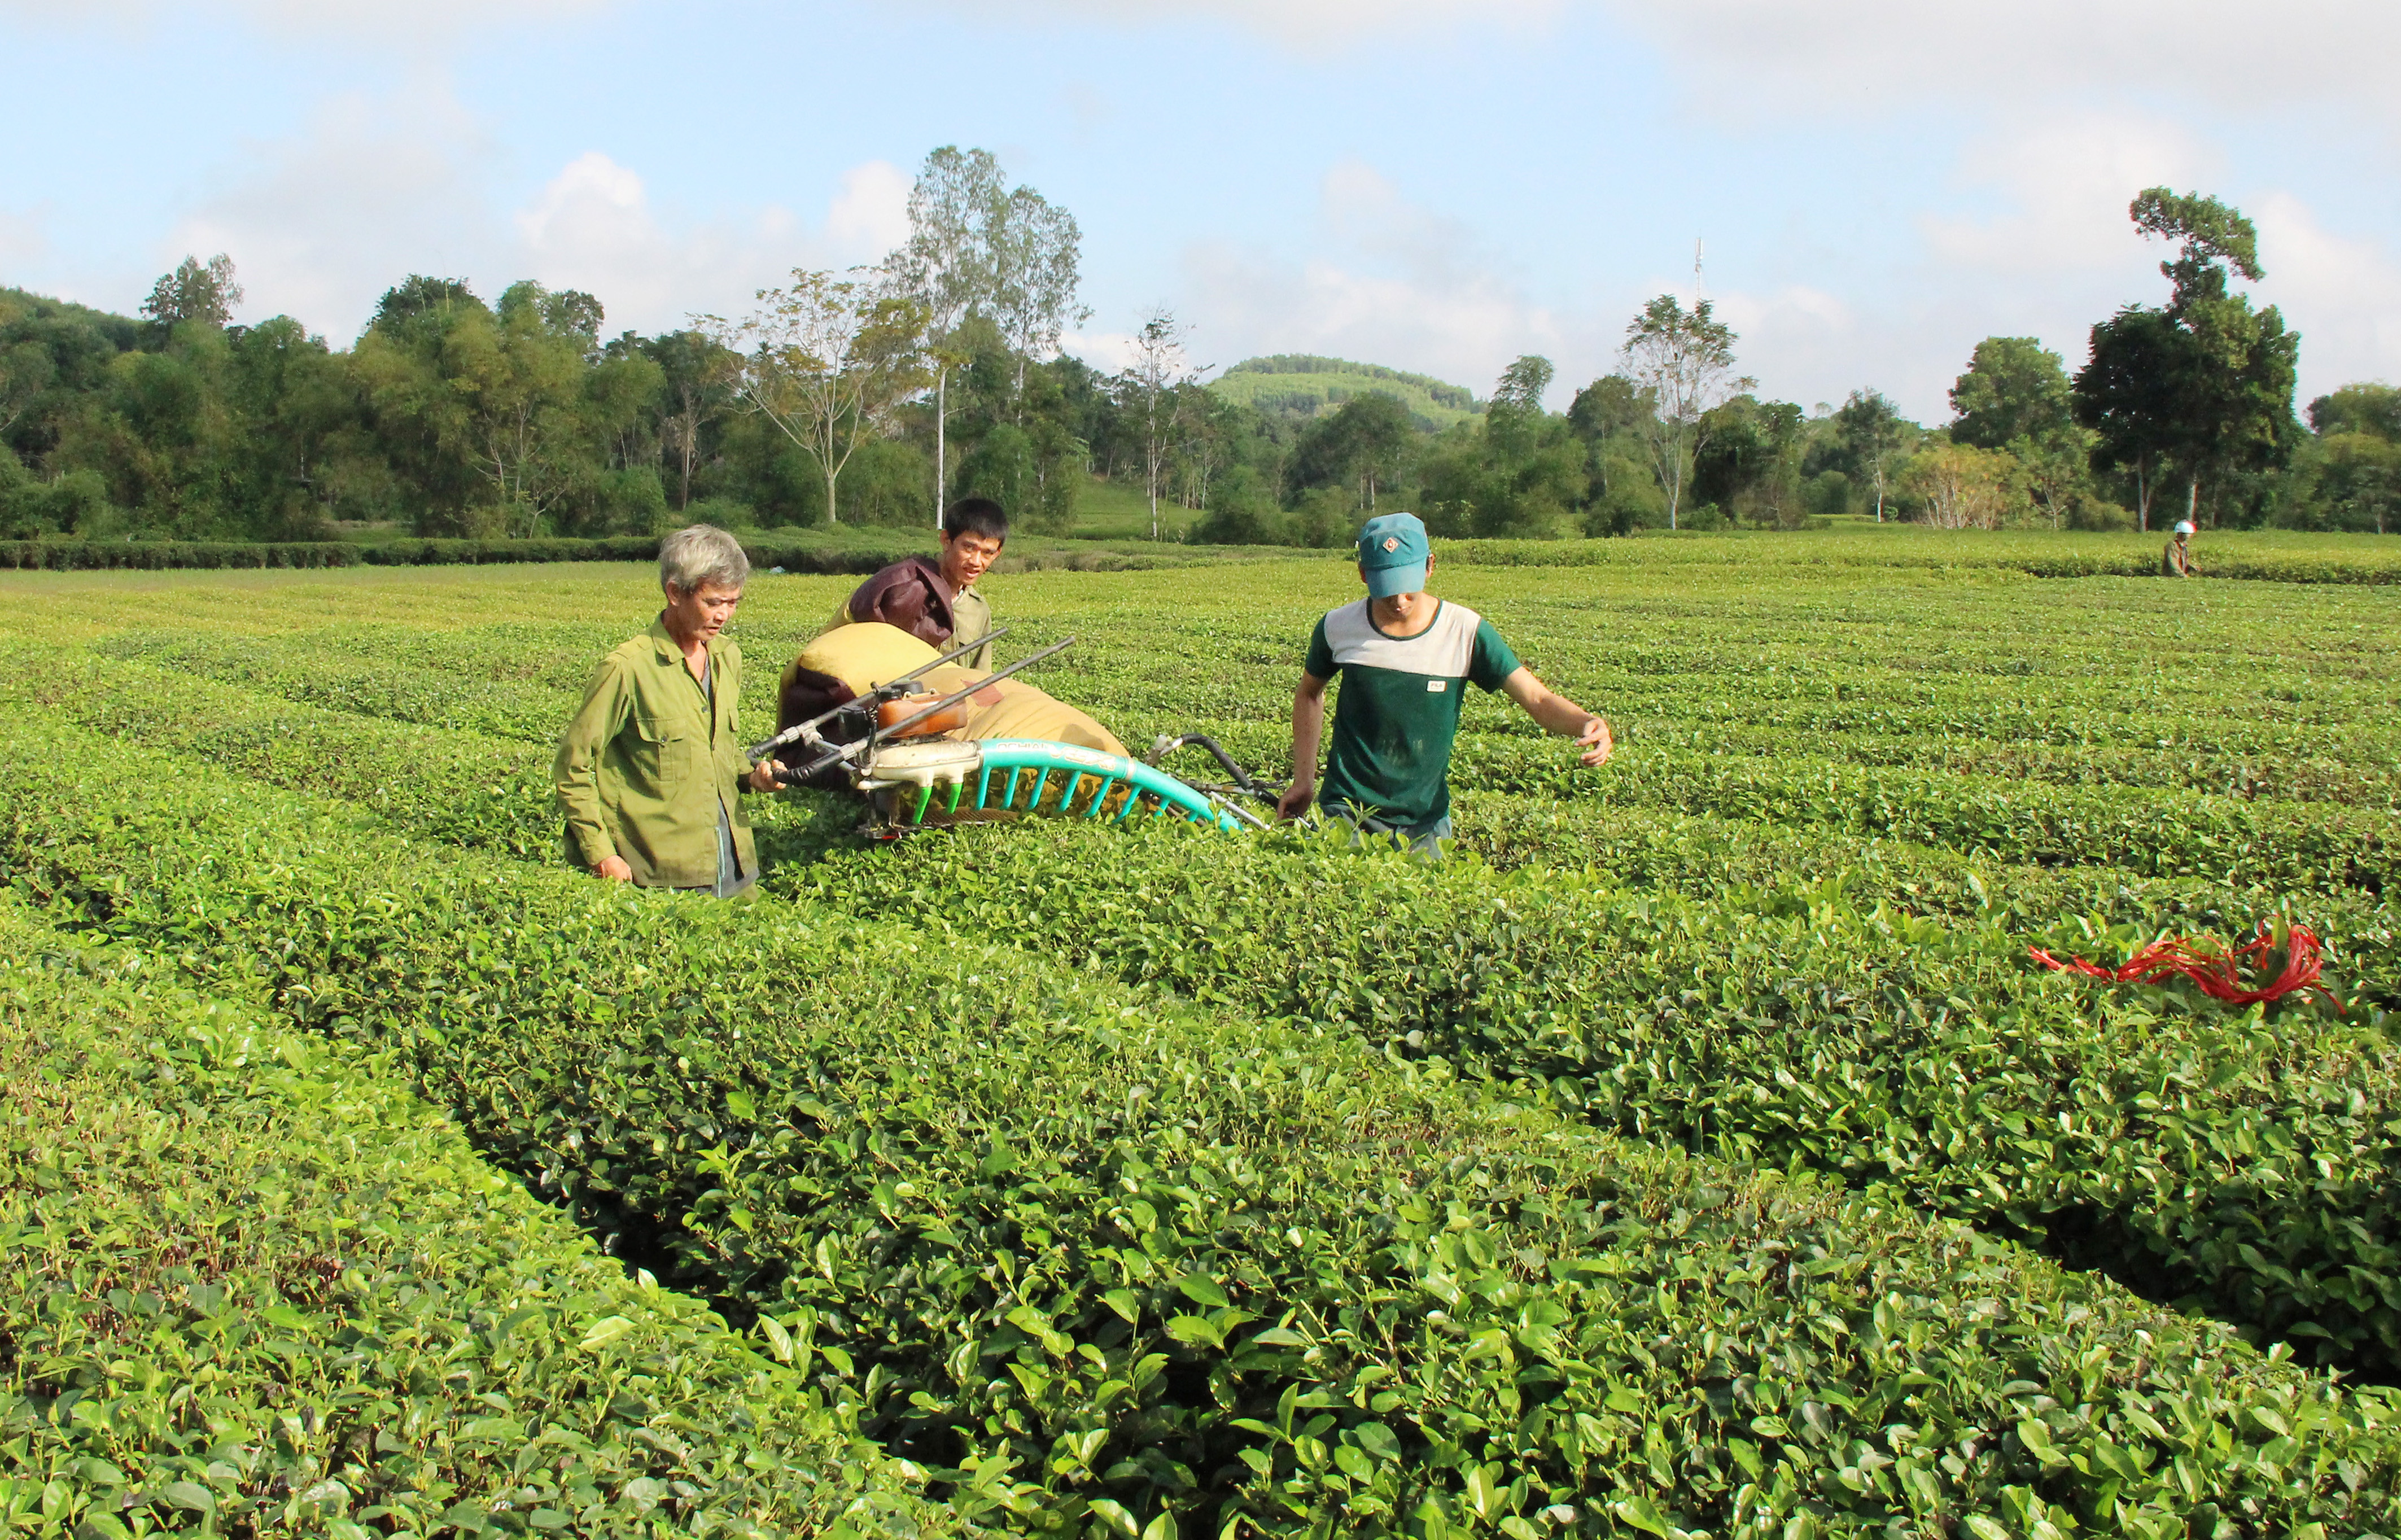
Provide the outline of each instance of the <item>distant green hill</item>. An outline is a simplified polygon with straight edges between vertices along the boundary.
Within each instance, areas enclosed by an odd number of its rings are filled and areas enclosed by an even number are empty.
[[[1353,396],[1378,392],[1399,398],[1425,428],[1439,430],[1481,415],[1484,407],[1468,390],[1430,378],[1373,364],[1312,355],[1282,354],[1246,360],[1229,368],[1210,386],[1227,398],[1248,404],[1269,415],[1307,418],[1336,408]]]

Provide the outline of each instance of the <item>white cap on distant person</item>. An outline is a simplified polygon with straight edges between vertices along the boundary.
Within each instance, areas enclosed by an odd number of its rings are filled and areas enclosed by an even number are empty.
[[[2178,520],[2174,527],[2174,534],[2188,536],[2196,532],[2195,526],[2190,520]]]

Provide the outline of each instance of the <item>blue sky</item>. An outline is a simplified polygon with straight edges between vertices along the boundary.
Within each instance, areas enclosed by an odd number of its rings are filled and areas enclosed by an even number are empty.
[[[1088,322],[1071,345],[1100,362],[1156,303],[1190,323],[1195,363],[1308,350],[1423,370],[1483,391],[1515,355],[1540,351],[1559,364],[1553,405],[1608,366],[1627,319],[1650,294],[1694,291],[1694,241],[1706,241],[1704,290],[1742,332],[1741,361],[1767,393],[1813,405],[1873,384],[1929,422],[1978,337],[2034,334],[2078,364],[2090,323],[2165,288],[2123,212],[2133,192],[2158,181],[2220,194],[2258,220],[2267,278],[2256,290],[2303,331],[2303,397],[2357,378],[2401,378],[2401,179],[2394,178],[2401,7],[2335,0],[2243,7],[2216,0],[2024,0],[2006,7],[1887,0],[896,0],[881,5],[647,5],[625,0],[219,0],[0,1],[0,282],[129,311],[182,254],[228,252],[247,289],[246,320],[287,310],[340,342],[355,335],[381,290],[413,270],[467,277],[487,296],[519,276],[595,291],[616,326],[664,329],[695,310],[732,313],[789,268],[874,261],[899,239],[908,180],[936,144],[981,145],[1081,221]]]

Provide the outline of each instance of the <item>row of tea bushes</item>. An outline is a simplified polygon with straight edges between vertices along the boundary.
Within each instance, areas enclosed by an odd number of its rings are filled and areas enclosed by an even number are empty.
[[[2401,1011],[2401,894],[2367,895],[2347,890],[2295,895],[2193,878],[2151,878],[2104,866],[2037,867],[1977,859],[1952,850],[1873,835],[1635,807],[1494,796],[1462,801],[1454,816],[1461,845],[1496,866],[1581,869],[1612,888],[1669,888],[1698,895],[1841,880],[1863,908],[1884,903],[1908,913],[1990,923],[2046,945],[2054,941],[2079,950],[2096,944],[2092,933],[2122,929],[2146,941],[2163,931],[2243,938],[2264,914],[2287,907],[2329,943],[2334,969],[2350,996],[2370,1008]]]
[[[249,778],[328,796],[424,837],[537,859],[556,859],[564,845],[549,776],[550,751],[524,741],[351,713],[160,667],[71,652],[52,656],[44,667],[0,669],[0,702],[60,713],[66,721],[147,747],[157,757],[155,773],[175,775],[193,761]]]
[[[0,541],[0,568],[65,571],[209,569],[318,569],[360,566],[437,566],[568,562],[647,562],[656,560],[659,542],[655,537],[628,536],[602,538],[469,539],[448,538],[403,539],[372,543],[341,542]],[[860,573],[871,571],[932,542],[886,531],[879,542],[753,536],[745,548],[755,567],[798,572]]]
[[[777,891],[949,935],[1001,934],[1078,967],[1237,1011],[1323,1023],[1398,1052],[1435,1054],[1508,1079],[1538,1079],[1605,1127],[1782,1166],[1806,1167],[1977,1223],[2053,1239],[2068,1258],[2105,1258],[2328,1362],[2401,1368],[2401,1054],[2373,1020],[2230,1012],[2199,996],[2106,989],[2043,971],[2025,957],[2028,936],[1988,911],[1950,926],[1853,896],[1839,878],[1694,900],[1603,888],[1594,874],[1451,863],[1435,875],[1343,855],[1335,838],[1242,842],[1125,830],[1095,861],[1083,831],[1040,820],[1009,830],[959,829],[940,847],[842,853],[770,876]],[[2128,939],[2069,928],[2030,938],[2092,951]]]
[[[1682,919],[1682,945],[1653,943],[1652,911],[1592,896],[1588,878],[1489,878],[1462,867],[1420,896],[1399,941],[1371,959],[1321,941],[1322,914],[1378,906],[1358,866],[1303,852],[1118,846],[1107,873],[1062,890],[1056,873],[1091,870],[1068,831],[1032,833],[934,881],[917,860],[849,857],[798,883],[864,917],[905,914],[973,930],[980,923],[1139,981],[1249,1010],[1360,1023],[1378,1037],[1498,1062],[1509,1073],[1610,1082],[1576,1100],[1634,1133],[1820,1166],[1977,1221],[2056,1238],[2060,1254],[2080,1262],[2132,1244],[2148,1287],[2201,1296],[2211,1308],[2339,1362],[2390,1363],[2396,1323],[2378,1282],[2394,1274],[2379,1174],[2399,1158],[2380,1128],[2393,1067],[2380,1037],[2340,1033],[2306,1056],[2277,1034],[2216,1030],[2217,1008],[2080,1020],[2079,985],[2038,979],[2022,961],[2024,936],[2095,952],[2178,919],[2237,932],[2255,917],[2240,895],[2187,884],[2109,893],[2115,873],[1990,875],[1938,852],[1897,850],[1910,885],[1869,863],[1787,919],[1765,918],[1792,890],[1767,878],[1807,856],[1777,836],[1706,820],[1622,832],[1600,855],[1611,883],[1717,890],[1732,901],[1731,921]],[[537,766],[492,781],[511,745],[325,713],[196,681],[182,712],[164,712],[128,665],[98,664],[52,690],[87,722],[288,786],[325,785],[418,832],[522,853],[545,852],[556,834]],[[2361,999],[2395,1003],[2392,912],[2352,901],[2308,914],[2361,961]],[[1880,898],[1899,911],[1949,909],[1984,938],[1970,944],[1878,919]],[[1701,1011],[1661,1003],[1683,993],[1677,969],[1722,977],[1732,965],[1740,987]],[[1525,806],[1535,851],[1559,849],[1561,818]],[[2226,1149],[2259,1149],[2265,1164],[2244,1176],[2217,1175]],[[1810,933],[1789,948],[1742,933],[1780,925]],[[1335,983],[1347,968],[1375,1007],[1361,1008]],[[1954,1067],[1932,1086],[1913,1066],[1931,1056]],[[1445,953],[1502,958],[1460,972]],[[1623,814],[1571,808],[1579,825]],[[790,850],[771,818],[764,848]],[[1899,988],[1904,1010],[1869,1004]],[[1794,1053],[1825,1076],[1789,1073]],[[2061,924],[2101,906],[2081,932]],[[2157,1105],[2173,1086],[2183,1111]]]
[[[1696,567],[1722,564],[1955,570],[2016,572],[2037,578],[2158,577],[2164,532],[2144,537],[1972,533],[1964,537],[1913,529],[1875,530],[1849,529],[1794,537],[1788,533],[1694,535],[1679,540],[1661,531],[1638,541],[1444,541],[1438,548],[1442,561],[1476,566],[1627,566],[1669,562]],[[2341,545],[2293,536],[2284,547],[2245,533],[2224,537],[2212,530],[2199,549],[2208,579],[2306,584],[2380,584],[2401,583],[2401,552],[2381,540],[2346,540]]]
[[[223,1534],[540,1533],[609,1535],[921,1534],[948,1523],[801,1375],[734,1336],[701,1303],[628,1275],[563,1218],[491,1168],[384,1063],[154,979],[132,954],[74,942],[0,896],[0,1532],[113,1537],[184,1529]]]
[[[1824,828],[1740,820],[1594,801],[1567,802],[1491,794],[1461,799],[1457,819],[1462,844],[1498,865],[1586,868],[1614,888],[1669,888],[1698,895],[1841,877],[1869,909],[1883,901],[1900,910],[1983,920],[2043,938],[2075,919],[2150,933],[2165,928],[2242,934],[2276,898],[2260,890],[2189,878],[2148,878],[2103,866],[2046,869],[1975,859],[1945,849]],[[560,844],[543,747],[295,703],[281,695],[145,665],[71,652],[10,674],[0,695],[57,710],[86,726],[154,747],[172,761],[193,756],[251,778],[332,796],[376,813],[405,832],[537,859],[553,859]],[[2339,891],[2312,895],[2297,913],[2334,945],[2338,970],[2361,999],[2401,1009],[2401,960],[2393,900]],[[850,827],[839,812],[821,821],[816,799],[789,798],[777,804],[752,804],[770,859],[807,857]]]
[[[2014,773],[1984,775],[1791,754],[1725,753],[1636,740],[1602,773],[1581,770],[1555,744],[1515,731],[1465,735],[1459,746],[1452,779],[1476,796],[1509,795],[1748,819],[1941,846],[1985,860],[2048,866],[2107,866],[2151,877],[2196,877],[2231,885],[2381,893],[2401,867],[2401,814],[2354,787],[2356,800],[2298,801],[2182,791],[2172,797],[2141,783],[2063,784]],[[345,712],[549,744],[578,700],[574,688],[522,679],[527,658],[512,657],[504,679],[398,655],[362,656],[314,646],[304,639],[132,634],[104,643],[106,653]],[[1200,722],[1251,763],[1272,763],[1286,734],[1272,724]],[[772,668],[751,666],[748,706],[762,737],[772,726]]]
[[[1991,859],[2049,866],[2100,865],[2152,876],[2194,876],[2236,884],[2380,892],[2401,876],[2401,814],[2384,806],[2288,803],[2120,786],[2065,786],[2006,777],[1868,766],[1806,758],[1771,759],[1662,749],[1629,755],[1599,779],[1573,775],[1570,759],[1486,738],[1461,743],[1453,772],[1460,783],[1518,795],[1538,794],[1888,836]]]
[[[1623,1142],[1431,1065],[1398,1063],[1343,1034],[1198,1015],[974,939],[926,937],[798,904],[710,905],[411,844],[292,796],[202,772],[161,783],[133,750],[30,712],[0,727],[0,858],[11,881],[227,991],[270,998],[296,1022],[398,1049],[495,1156],[684,1258],[686,1275],[764,1311],[766,1334],[825,1383],[857,1387],[871,1432],[940,1469],[958,1511],[1023,1528],[1167,1535],[1184,1514],[1212,1533],[1800,1534],[1937,1528],[1993,1537],[2075,1526],[2129,1534],[2398,1533],[2389,1396],[2342,1391],[2196,1323],[1960,1229],[1863,1203],[1822,1184]]]
[[[2221,792],[2141,784],[2133,778],[2080,784],[2002,765],[1984,775],[1918,763],[1880,764],[1838,757],[1842,745],[1800,744],[1783,753],[1715,751],[1632,735],[1606,767],[1585,770],[1557,740],[1545,740],[1525,722],[1508,722],[1502,731],[1461,734],[1450,770],[1456,805],[1468,812],[1495,797],[1546,800],[1559,806],[1708,817],[1841,835],[1879,837],[1953,850],[1984,861],[2061,868],[2109,868],[2136,876],[2201,879],[2237,886],[2376,895],[2401,884],[2401,813],[2375,791],[2390,768],[2352,777],[2338,767],[2320,766],[2317,777],[2342,785],[2342,793],[2304,801],[2253,794],[2257,788]],[[1280,722],[1200,719],[1178,729],[1211,733],[1245,765],[1282,765],[1288,753],[1289,727]],[[1169,765],[1206,778],[1214,770],[1196,754]]]

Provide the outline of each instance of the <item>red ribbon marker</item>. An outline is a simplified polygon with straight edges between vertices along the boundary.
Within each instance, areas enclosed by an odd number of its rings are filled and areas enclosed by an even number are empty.
[[[2215,950],[2185,938],[2174,938],[2151,943],[2113,971],[2079,957],[2064,960],[2040,948],[2030,948],[2032,957],[2049,968],[2119,983],[2150,982],[2169,973],[2182,974],[2210,997],[2230,1005],[2243,1006],[2275,999],[2293,993],[2315,994],[2341,1011],[2340,1002],[2319,983],[2324,959],[2322,942],[2308,926],[2296,922],[2290,925],[2283,969],[2262,988],[2245,988],[2241,970],[2246,964],[2256,966],[2274,945],[2271,924],[2262,920],[2255,940],[2231,951]]]

